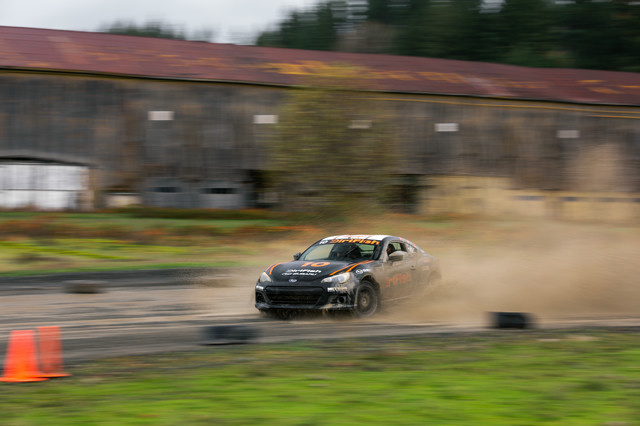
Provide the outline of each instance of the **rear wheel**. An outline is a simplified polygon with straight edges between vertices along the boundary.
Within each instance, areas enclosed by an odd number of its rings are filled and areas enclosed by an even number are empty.
[[[439,271],[434,271],[430,276],[427,282],[424,284],[422,286],[420,294],[423,298],[427,298],[432,297],[438,294],[442,289],[442,277]]]
[[[442,278],[439,271],[435,271],[424,281],[420,282],[416,288],[412,298],[410,298],[408,303],[412,306],[423,307],[425,303],[434,301],[441,296],[442,286]]]
[[[373,285],[367,282],[362,282],[358,287],[356,294],[355,307],[354,312],[357,317],[369,317],[373,315],[377,312],[379,303],[378,295]]]

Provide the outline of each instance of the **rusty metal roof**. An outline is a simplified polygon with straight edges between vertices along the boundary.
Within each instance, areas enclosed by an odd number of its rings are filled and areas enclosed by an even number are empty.
[[[125,36],[101,33],[0,26],[0,69],[39,70],[106,74],[142,77],[281,85],[294,85],[302,82],[299,77],[324,70],[329,70],[338,63],[347,63],[364,69],[363,73],[376,89],[389,92],[456,95],[617,105],[640,105],[640,74],[604,71],[568,69],[532,68],[497,64],[402,56],[299,50]]]

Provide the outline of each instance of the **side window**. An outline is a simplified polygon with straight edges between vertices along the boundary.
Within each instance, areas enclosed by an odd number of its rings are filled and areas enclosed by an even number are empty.
[[[393,243],[397,250],[402,251],[407,251],[406,246],[404,243],[400,242],[395,242]]]
[[[406,247],[404,243],[397,241],[392,241],[394,242],[390,242],[387,248],[387,255],[397,251],[406,251]]]

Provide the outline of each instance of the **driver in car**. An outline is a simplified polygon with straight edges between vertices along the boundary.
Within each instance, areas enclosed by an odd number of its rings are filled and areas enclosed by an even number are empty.
[[[354,260],[359,259],[362,255],[360,248],[356,244],[350,243],[344,244],[339,244],[334,247],[332,252],[330,258],[336,260]]]

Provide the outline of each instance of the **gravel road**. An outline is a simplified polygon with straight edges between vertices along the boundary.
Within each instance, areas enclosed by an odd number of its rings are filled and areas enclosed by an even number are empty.
[[[253,307],[253,283],[224,270],[170,271],[144,271],[82,275],[66,275],[0,279],[0,350],[5,353],[10,331],[36,328],[40,326],[60,326],[65,363],[81,362],[102,357],[179,351],[198,350],[211,345],[238,342],[268,343],[305,339],[331,339],[352,337],[413,335],[482,332],[488,330],[487,316],[431,318],[427,315],[401,315],[393,311],[379,315],[372,320],[360,321],[348,318],[302,317],[289,321],[270,320],[261,317]],[[640,316],[610,316],[549,318],[536,322],[536,327],[562,327],[575,328],[613,326],[640,327]],[[69,291],[80,282],[93,286],[94,293],[74,293]],[[220,338],[220,330],[233,330],[234,336]]]

